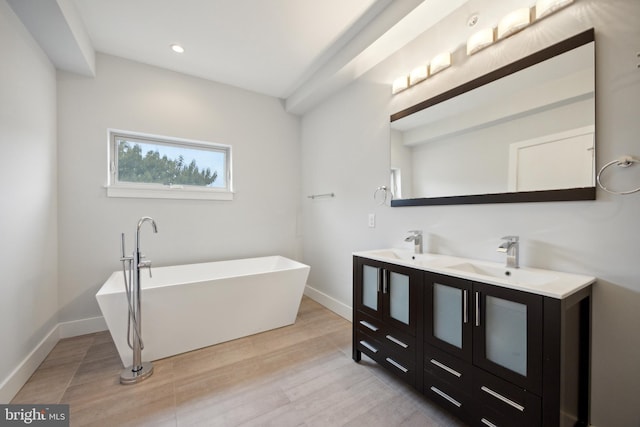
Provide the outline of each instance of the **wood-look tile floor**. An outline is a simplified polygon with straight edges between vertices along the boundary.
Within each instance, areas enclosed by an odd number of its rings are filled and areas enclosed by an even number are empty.
[[[351,360],[351,324],[305,296],[294,325],[239,339],[153,362],[154,374],[140,384],[125,386],[118,384],[122,363],[108,331],[61,340],[11,402],[33,404],[64,403],[70,405],[71,426],[365,426],[392,426],[463,427],[462,423],[439,409],[410,387],[397,380],[364,355],[360,364]]]

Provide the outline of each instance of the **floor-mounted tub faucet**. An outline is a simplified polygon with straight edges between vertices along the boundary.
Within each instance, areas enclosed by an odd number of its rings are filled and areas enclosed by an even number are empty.
[[[141,326],[142,321],[141,316],[141,289],[140,268],[148,268],[151,276],[151,260],[144,260],[140,250],[140,229],[145,222],[150,222],[154,232],[157,233],[157,226],[154,220],[149,217],[141,217],[137,224],[135,238],[135,249],[131,257],[125,256],[125,236],[122,232],[122,255],[121,260],[123,264],[124,281],[126,290],[129,313],[127,338],[129,346],[133,351],[133,356],[132,365],[127,367],[121,371],[120,380],[121,384],[134,384],[143,380],[152,375],[153,371],[153,365],[149,362],[142,362],[141,352],[144,347]]]
[[[501,238],[506,241],[499,246],[497,250],[499,252],[506,253],[506,268],[519,268],[519,236],[506,236]]]
[[[413,241],[414,243],[414,253],[418,254],[422,254],[423,252],[423,244],[422,231],[420,230],[410,230],[409,233],[414,233],[411,235],[404,239],[407,242]]]

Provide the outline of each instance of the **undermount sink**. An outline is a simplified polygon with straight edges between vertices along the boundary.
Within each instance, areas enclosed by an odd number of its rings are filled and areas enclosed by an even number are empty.
[[[467,262],[448,266],[446,268],[472,274],[507,280],[511,280],[515,282],[521,282],[533,285],[542,285],[553,281],[557,279],[555,275],[544,272],[493,266],[479,264],[475,263]]]

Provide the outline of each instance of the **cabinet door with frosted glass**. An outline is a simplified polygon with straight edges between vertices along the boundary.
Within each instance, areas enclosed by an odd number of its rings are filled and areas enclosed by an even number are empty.
[[[386,324],[414,336],[416,335],[418,294],[417,293],[417,283],[421,280],[422,272],[415,269],[392,265],[386,265],[383,271],[382,280],[383,318]]]
[[[542,296],[486,284],[474,283],[474,330],[473,334],[474,346],[473,363],[485,370],[537,394],[541,394],[542,382],[542,326],[543,300]]]
[[[425,301],[425,339],[428,343],[464,360],[472,361],[472,309],[471,304],[472,282],[463,279],[433,274],[426,274]]]
[[[373,261],[369,262],[356,258],[354,262],[355,271],[354,280],[354,302],[356,309],[371,316],[382,320],[382,284],[383,264],[378,262]]]

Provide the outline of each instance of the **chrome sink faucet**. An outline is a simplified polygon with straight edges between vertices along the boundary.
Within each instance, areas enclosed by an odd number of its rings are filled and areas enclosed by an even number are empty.
[[[408,242],[413,241],[414,243],[414,253],[418,254],[422,254],[423,252],[423,244],[422,231],[420,230],[410,230],[409,233],[414,233],[406,238],[405,237],[405,242]]]
[[[506,268],[519,268],[519,236],[506,236],[501,238],[506,241],[499,246],[497,250],[499,252],[506,253]]]

